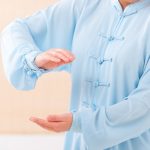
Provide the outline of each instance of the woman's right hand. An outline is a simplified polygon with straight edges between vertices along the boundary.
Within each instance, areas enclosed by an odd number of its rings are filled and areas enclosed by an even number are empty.
[[[60,66],[66,64],[71,63],[75,58],[75,56],[70,52],[66,50],[62,49],[53,49],[46,51],[38,55],[35,59],[35,63],[38,68],[45,69],[52,69]]]

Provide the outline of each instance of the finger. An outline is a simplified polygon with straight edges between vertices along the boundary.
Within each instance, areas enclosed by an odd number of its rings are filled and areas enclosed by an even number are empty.
[[[62,115],[49,115],[47,118],[48,121],[51,122],[59,122],[64,121],[64,119]]]
[[[34,122],[35,123],[41,127],[46,129],[49,130],[53,130],[53,129],[49,123],[45,120],[35,117],[30,117],[30,121]]]
[[[49,63],[45,64],[45,69],[50,69],[58,67],[65,64],[64,61],[62,61],[58,63],[51,62],[47,62]]]
[[[57,115],[49,115],[47,118],[48,121],[51,122],[63,122],[68,120],[69,114],[67,113],[63,114]]]
[[[50,52],[49,53],[49,54],[64,61],[66,63],[70,62],[70,59],[63,54],[57,51],[52,51]]]
[[[68,50],[61,49],[57,49],[55,50],[63,53],[63,54],[70,58],[75,58],[74,54],[72,53]]]
[[[60,63],[61,61],[61,59],[57,57],[55,57],[51,55],[47,54],[48,55],[45,55],[44,59],[46,59],[44,60],[48,62],[51,61],[56,63]]]
[[[71,123],[65,122],[50,122],[51,125],[53,129],[53,131],[58,132],[63,132],[69,130],[70,126],[71,128]]]
[[[40,57],[37,63],[37,58],[35,61],[36,65],[40,68],[47,69],[51,69],[55,67],[59,66],[59,64],[63,63],[63,61],[52,56],[45,54],[47,55],[40,56],[42,57],[40,61]]]
[[[72,125],[67,122],[48,122],[42,119],[34,117],[31,117],[30,120],[38,125],[43,128],[50,131],[61,132],[67,131],[70,127]]]
[[[61,49],[57,49],[54,51],[57,51],[61,53],[67,57],[71,60],[74,60],[75,58],[75,56],[69,51]]]
[[[49,126],[50,125],[52,130],[56,132],[60,132],[67,131],[70,127],[70,125],[66,122],[49,122]]]
[[[56,63],[60,63],[61,61],[61,60],[52,56],[45,54],[44,55],[38,56],[36,57],[35,62],[38,67],[41,67],[46,66],[44,65],[50,62],[53,63],[51,62]]]

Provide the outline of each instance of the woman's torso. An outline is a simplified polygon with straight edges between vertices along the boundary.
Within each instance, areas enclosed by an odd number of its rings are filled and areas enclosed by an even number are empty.
[[[123,13],[120,8],[117,1],[112,2],[111,0],[96,0],[94,1],[89,1],[87,7],[83,11],[77,23],[73,41],[72,51],[76,56],[76,61],[72,65],[72,84],[71,108],[76,110],[80,106],[91,106],[94,110],[96,107],[107,106],[112,105],[124,100],[128,100],[127,96],[136,88],[140,79],[142,75],[145,64],[148,58],[148,50],[150,47],[150,43],[148,43],[148,37],[150,33],[150,7],[145,3],[144,3],[127,7]],[[125,142],[110,149],[111,150],[147,150],[150,146],[150,138],[149,131],[148,131],[139,137]],[[84,141],[81,134],[76,134],[68,133],[68,138],[72,143],[72,149],[77,150],[81,149],[81,150],[85,149]],[[74,139],[70,138],[74,135]],[[71,150],[70,148],[65,150]]]

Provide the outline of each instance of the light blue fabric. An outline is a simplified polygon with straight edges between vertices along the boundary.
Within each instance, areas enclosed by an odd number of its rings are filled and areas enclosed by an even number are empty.
[[[72,90],[70,111],[73,112],[73,124],[66,136],[65,150],[150,150],[150,0],[142,0],[130,5],[123,11],[118,0],[62,0],[44,10],[38,12],[31,16],[24,19],[18,19],[5,28],[2,34],[1,44],[4,68],[9,81],[18,89],[26,90],[30,90],[34,88],[38,77],[47,72],[64,70],[70,72],[72,79]],[[62,48],[70,50],[76,56],[76,60],[72,64],[63,66],[52,70],[45,70],[37,68],[34,63],[36,55],[51,48]]]

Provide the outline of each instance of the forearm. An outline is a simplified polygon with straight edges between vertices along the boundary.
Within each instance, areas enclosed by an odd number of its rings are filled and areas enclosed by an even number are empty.
[[[1,36],[1,41],[2,57],[4,68],[8,79],[12,84],[14,86],[18,89],[27,89],[25,90],[33,89],[35,85],[37,78],[38,77],[36,73],[28,64],[26,59],[26,55],[31,55],[29,54],[34,52],[38,53],[40,51],[39,50],[35,44],[28,30],[24,24],[18,20],[17,20],[13,22],[8,26],[5,29],[2,33]]]
[[[148,90],[143,93],[133,95],[126,100],[114,105],[106,107],[97,107],[95,111],[91,108],[89,107],[85,107],[79,108],[81,109],[74,113],[73,118],[73,126],[71,127],[71,131],[75,132],[79,132],[83,133],[83,134],[85,141],[89,148],[89,150],[101,148],[105,149],[121,143],[130,139],[133,138],[137,137],[144,132],[150,128],[150,120],[149,122],[150,115],[149,110],[150,112],[150,105],[149,98],[148,98],[150,94],[149,90]]]

